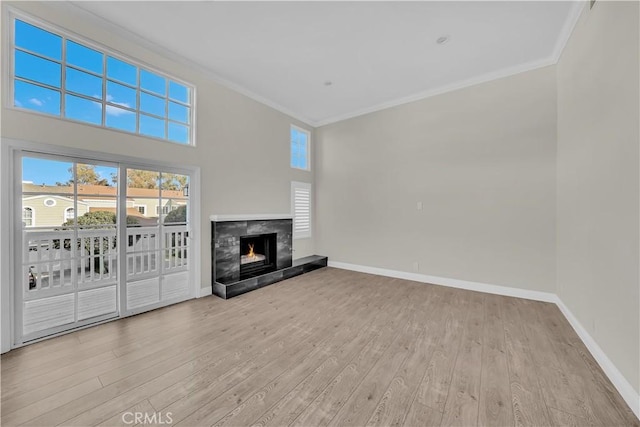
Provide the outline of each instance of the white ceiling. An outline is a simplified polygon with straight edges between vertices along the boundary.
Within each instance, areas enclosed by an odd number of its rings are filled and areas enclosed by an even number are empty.
[[[582,3],[561,1],[443,2],[118,2],[73,2],[76,6],[126,30],[138,41],[144,39],[165,54],[195,63],[211,72],[215,79],[237,90],[315,126],[472,84],[555,63],[575,23]],[[439,46],[435,40],[448,35],[449,41]]]

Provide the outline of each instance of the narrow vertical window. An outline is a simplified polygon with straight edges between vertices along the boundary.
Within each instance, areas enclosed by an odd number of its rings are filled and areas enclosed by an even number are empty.
[[[75,217],[75,209],[72,207],[68,207],[70,208],[66,208],[64,214],[64,222],[73,221]]]
[[[290,131],[290,147],[291,153],[290,166],[296,169],[300,169],[308,171],[310,170],[310,132],[292,125]]]
[[[29,207],[25,207],[23,208],[22,217],[22,221],[24,225],[24,226],[29,227],[33,226],[33,209]]]

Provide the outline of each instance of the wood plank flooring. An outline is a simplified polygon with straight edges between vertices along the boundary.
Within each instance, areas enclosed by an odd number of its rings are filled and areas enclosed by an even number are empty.
[[[503,426],[588,425],[611,426],[640,426],[637,420],[557,308],[551,304],[466,291],[334,269],[324,268],[226,301],[213,297],[199,299],[69,334],[9,352],[1,358],[1,425],[72,426],[174,425],[179,426]]]

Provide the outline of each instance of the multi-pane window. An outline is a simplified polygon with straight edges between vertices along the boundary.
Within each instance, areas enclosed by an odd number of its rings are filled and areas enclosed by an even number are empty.
[[[136,206],[136,207],[139,213],[146,216],[146,206],[144,205],[143,205]]]
[[[33,226],[33,209],[29,207],[25,207],[23,208],[22,217],[22,221],[24,225],[28,227]]]
[[[75,209],[72,207],[68,207],[70,208],[66,208],[64,214],[64,222],[71,221],[75,218]]]
[[[182,144],[193,144],[193,88],[176,80],[111,54],[107,50],[94,48],[68,37],[62,33],[58,34],[16,18],[14,22],[14,53],[13,106],[99,126],[171,141]]]
[[[157,205],[156,206],[156,214],[160,216],[160,212],[162,212],[162,215],[167,215],[169,212],[178,208],[178,206],[175,206],[165,205],[161,207]]]
[[[290,131],[291,158],[290,163],[291,167],[304,170],[310,170],[310,132],[292,125]]]

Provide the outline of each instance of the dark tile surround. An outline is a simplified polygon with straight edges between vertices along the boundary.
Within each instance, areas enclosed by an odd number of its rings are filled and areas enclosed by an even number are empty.
[[[327,266],[327,257],[314,255],[292,261],[292,219],[274,219],[218,221],[212,219],[212,291],[214,295],[226,299],[320,268]],[[245,236],[265,234],[272,233],[277,233],[276,246],[276,270],[259,276],[240,280],[240,238]]]
[[[212,221],[212,256],[213,282],[225,284],[237,283],[240,279],[240,237],[244,236],[271,233],[277,233],[277,250],[276,269],[278,270],[292,266],[292,219],[273,219],[266,220],[222,221]]]

